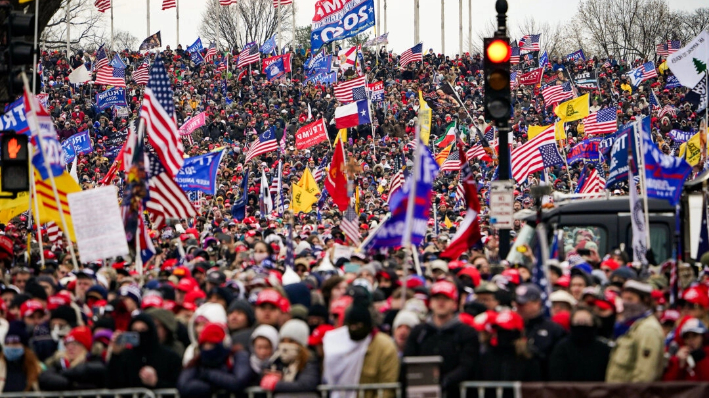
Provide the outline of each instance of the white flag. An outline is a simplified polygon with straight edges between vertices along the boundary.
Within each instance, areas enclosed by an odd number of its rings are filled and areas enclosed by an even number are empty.
[[[628,178],[630,193],[629,197],[630,201],[631,218],[633,235],[632,240],[633,258],[635,262],[639,262],[643,264],[647,263],[646,255],[647,251],[646,238],[646,229],[644,212],[642,198],[637,194],[636,183],[633,174],[632,167],[629,167],[629,173]]]
[[[273,203],[270,192],[268,180],[267,179],[264,171],[262,168],[261,185],[261,200],[263,201],[265,213],[270,214],[273,210]],[[266,216],[266,214],[262,214],[262,218]]]
[[[75,84],[79,84],[84,83],[91,80],[91,76],[85,66],[82,64],[72,71],[69,76],[70,83]]]
[[[667,65],[683,86],[687,87],[694,88],[702,78],[706,72],[707,64],[709,57],[709,33],[702,31],[697,37],[692,40],[685,46],[679,50],[669,55],[667,59]]]

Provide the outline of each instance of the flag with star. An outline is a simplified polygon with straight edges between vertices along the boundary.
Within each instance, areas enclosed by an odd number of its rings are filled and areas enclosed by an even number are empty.
[[[551,304],[549,297],[551,292],[550,285],[548,280],[543,257],[541,251],[541,247],[538,243],[535,248],[535,257],[537,260],[532,271],[531,282],[537,285],[541,291],[541,300],[544,306],[544,311],[546,317],[550,316],[551,308]],[[538,234],[545,233],[541,230],[537,230]],[[539,243],[544,240],[538,240]]]
[[[545,167],[552,167],[557,165],[564,164],[564,160],[559,153],[556,143],[550,143],[539,146],[539,149],[544,166]]]

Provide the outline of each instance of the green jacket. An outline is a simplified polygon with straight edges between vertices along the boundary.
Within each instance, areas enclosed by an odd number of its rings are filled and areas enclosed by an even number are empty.
[[[663,371],[664,351],[664,335],[660,324],[655,316],[651,315],[634,323],[628,332],[617,340],[616,346],[612,349],[606,375],[606,382],[652,382],[660,379]]]
[[[377,332],[373,337],[365,355],[360,378],[360,384],[381,383],[393,383],[398,382],[400,365],[397,349],[395,344],[391,337],[381,332]],[[391,398],[395,397],[395,390],[384,390],[383,398]],[[372,398],[377,397],[376,390],[365,392],[365,398]]]

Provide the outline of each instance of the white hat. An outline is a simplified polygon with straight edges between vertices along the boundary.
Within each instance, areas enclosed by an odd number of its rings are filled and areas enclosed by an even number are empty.
[[[441,270],[446,273],[450,272],[449,271],[449,268],[447,263],[443,260],[434,260],[431,264],[431,269],[432,271],[437,269]]]
[[[554,292],[549,296],[551,302],[563,302],[567,303],[572,307],[577,304],[577,300],[568,292],[564,290],[558,290]]]
[[[250,340],[252,344],[255,339],[259,337],[263,337],[270,341],[273,350],[275,351],[278,345],[279,340],[278,336],[278,332],[273,326],[264,324],[259,326],[255,328],[251,335]]]
[[[417,314],[412,311],[406,310],[400,310],[397,314],[393,322],[393,326],[392,330],[396,330],[400,326],[404,325],[409,326],[411,329],[420,323],[420,321],[418,317]]]
[[[309,335],[309,328],[307,324],[303,321],[298,319],[292,319],[283,324],[280,330],[279,335],[280,339],[288,338],[298,343],[303,346],[307,346]]]
[[[650,284],[630,279],[625,282],[623,286],[623,290],[632,290],[642,294],[650,295],[653,289]]]

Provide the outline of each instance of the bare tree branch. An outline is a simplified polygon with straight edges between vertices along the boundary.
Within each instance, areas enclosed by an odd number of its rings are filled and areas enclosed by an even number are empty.
[[[104,15],[98,12],[94,6],[93,2],[81,0],[71,0],[69,4],[69,18],[71,30],[70,45],[70,49],[74,52],[96,48],[105,41],[104,19]],[[46,28],[42,32],[40,39],[43,48],[50,50],[64,50],[66,46],[67,15],[65,11],[68,0],[63,0],[61,6],[47,24]]]

